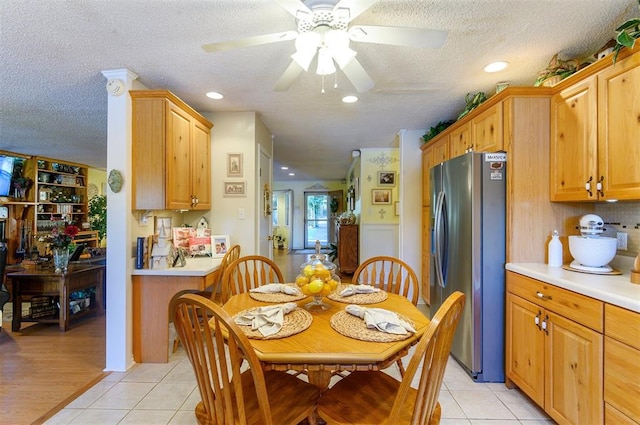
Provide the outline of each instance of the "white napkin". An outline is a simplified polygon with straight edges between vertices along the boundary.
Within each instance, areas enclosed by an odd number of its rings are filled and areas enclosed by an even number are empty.
[[[265,337],[275,334],[281,330],[284,319],[284,315],[292,311],[297,307],[297,303],[289,302],[291,303],[273,305],[260,307],[252,311],[236,317],[235,322],[240,325],[244,325],[251,326],[251,330],[257,330]]]
[[[347,306],[345,310],[352,315],[363,318],[368,328],[378,330],[387,333],[405,335],[409,331],[415,333],[416,331],[409,323],[402,319],[394,312],[380,308],[367,308],[352,304]]]
[[[270,294],[277,293],[283,293],[289,295],[300,295],[301,293],[300,289],[293,286],[280,283],[270,283],[249,290],[251,291],[249,292]]]
[[[355,285],[351,285],[347,286],[339,292],[339,296],[346,297],[351,296],[357,294],[367,294],[374,293],[382,291],[381,290],[370,285],[360,284]]]

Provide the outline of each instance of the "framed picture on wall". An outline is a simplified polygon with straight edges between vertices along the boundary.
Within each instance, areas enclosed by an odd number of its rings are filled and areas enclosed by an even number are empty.
[[[246,197],[246,181],[225,181],[224,184],[224,193],[223,191],[225,197]]]
[[[391,189],[372,189],[372,196],[371,203],[374,205],[391,205]]]
[[[381,186],[395,186],[396,174],[395,172],[387,171],[378,171],[378,185]]]
[[[227,177],[243,177],[243,157],[242,153],[227,153]]]

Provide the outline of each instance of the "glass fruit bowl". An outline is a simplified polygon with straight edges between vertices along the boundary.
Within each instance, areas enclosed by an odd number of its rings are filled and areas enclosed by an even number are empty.
[[[310,256],[310,260],[302,264],[300,268],[300,272],[296,278],[296,283],[304,295],[313,296],[313,301],[305,305],[306,310],[315,310],[313,309],[328,310],[330,306],[322,301],[323,297],[335,292],[340,284],[340,279],[336,273],[336,265],[326,259],[326,255],[317,253]]]

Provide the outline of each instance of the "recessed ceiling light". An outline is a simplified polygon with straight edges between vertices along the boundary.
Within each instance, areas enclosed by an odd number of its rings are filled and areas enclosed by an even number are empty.
[[[295,176],[295,173],[288,173],[289,176]]]
[[[290,169],[286,166],[282,166],[281,169],[283,170],[287,170]]]
[[[221,93],[213,91],[206,93],[206,96],[212,99],[219,100],[223,98],[224,97]]]
[[[488,64],[483,68],[485,72],[491,73],[500,71],[505,69],[509,64],[508,62],[504,61],[497,61],[499,62],[495,62]]]
[[[358,97],[353,95],[348,95],[342,98],[342,102],[347,103],[354,103],[358,101]]]

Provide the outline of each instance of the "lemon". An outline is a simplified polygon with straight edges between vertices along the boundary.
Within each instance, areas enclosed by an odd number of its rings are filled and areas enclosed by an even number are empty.
[[[302,285],[300,289],[304,295],[311,295],[311,293],[309,289],[309,283]]]
[[[310,278],[314,273],[314,268],[310,265],[306,265],[303,269],[303,273],[306,277]]]
[[[336,280],[332,279],[328,281],[328,283],[332,290],[335,290],[337,288],[338,284],[338,282]]]
[[[309,283],[309,279],[305,276],[301,275],[298,275],[296,278],[296,283],[299,287],[303,287],[302,286]]]
[[[309,291],[313,294],[315,294],[319,293],[323,290],[324,286],[324,283],[320,280],[316,279],[316,280],[311,281],[308,286]]]
[[[326,283],[323,285],[322,294],[323,296],[327,296],[332,293],[333,289],[331,288],[330,284]]]

